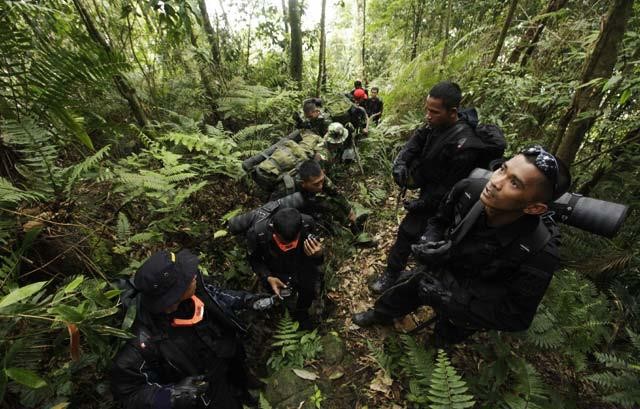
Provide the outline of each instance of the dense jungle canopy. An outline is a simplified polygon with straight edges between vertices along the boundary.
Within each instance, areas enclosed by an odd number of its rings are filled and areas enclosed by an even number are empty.
[[[121,306],[116,280],[130,277],[154,250],[190,248],[200,256],[204,276],[226,287],[259,291],[242,242],[228,234],[226,220],[265,202],[240,163],[292,131],[304,99],[318,96],[326,100],[350,91],[357,78],[368,88],[378,87],[385,105],[382,118],[358,144],[359,162],[343,168],[331,179],[359,213],[369,215],[362,234],[339,228],[322,238],[327,248],[323,321],[315,332],[305,332],[280,312],[246,314],[254,328],[245,339],[250,368],[268,384],[260,397],[260,407],[344,408],[632,408],[640,405],[640,5],[632,0],[231,0],[0,0],[0,406],[4,408],[114,408],[107,371],[118,349],[128,337],[133,314]],[[424,344],[430,330],[412,334],[380,328],[363,329],[351,324],[351,314],[369,307],[374,300],[365,283],[381,271],[398,226],[398,189],[390,174],[395,155],[424,117],[424,102],[430,88],[440,80],[456,81],[463,90],[463,106],[477,108],[482,122],[500,125],[508,140],[507,157],[529,145],[541,143],[572,167],[572,191],[631,207],[619,234],[609,239],[562,225],[562,268],[555,275],[530,328],[520,333],[487,331],[445,352]]]

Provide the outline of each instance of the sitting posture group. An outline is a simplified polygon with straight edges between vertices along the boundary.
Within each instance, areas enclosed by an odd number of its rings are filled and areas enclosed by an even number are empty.
[[[436,316],[431,344],[440,347],[460,343],[476,332],[489,330],[520,331],[528,328],[558,265],[559,231],[553,222],[544,217],[550,203],[567,191],[572,181],[567,168],[553,155],[536,145],[525,149],[507,160],[495,161],[490,179],[467,178],[475,167],[488,167],[486,144],[474,112],[460,112],[461,90],[454,82],[440,82],[431,89],[425,103],[426,123],[415,131],[395,160],[392,176],[401,189],[421,189],[417,199],[404,202],[407,213],[398,230],[396,240],[389,253],[386,269],[369,284],[372,292],[380,294],[371,309],[353,314],[352,321],[360,327],[390,324],[423,305],[431,306]],[[261,300],[295,294],[291,315],[305,329],[318,325],[309,312],[312,302],[322,296],[323,284],[322,263],[327,256],[319,232],[329,218],[354,230],[358,224],[349,202],[332,184],[322,168],[327,159],[312,151],[290,172],[270,183],[270,201],[256,210],[229,220],[230,231],[246,238],[248,261],[266,293],[260,294],[228,290],[206,283],[198,270],[198,258],[188,250],[156,252],[138,269],[132,284],[140,295],[133,330],[135,335],[115,357],[112,375],[113,393],[125,408],[238,408],[255,405],[255,398],[247,392],[260,384],[247,372],[241,338],[247,329],[234,312],[240,309],[261,310]],[[334,125],[322,111],[322,101],[311,99],[302,104],[306,122],[298,117],[298,127],[328,139],[344,141],[355,134],[346,127]],[[351,93],[354,100],[364,100],[368,93],[359,83]],[[411,253],[417,262],[416,267],[405,271]],[[256,167],[254,160],[245,170]]]

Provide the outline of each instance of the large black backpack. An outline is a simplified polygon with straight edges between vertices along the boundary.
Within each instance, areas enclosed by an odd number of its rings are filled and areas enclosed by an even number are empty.
[[[482,168],[489,168],[489,164],[494,160],[502,158],[507,145],[506,140],[502,131],[497,125],[491,124],[484,124],[478,123],[477,113],[474,108],[460,110],[459,117],[467,122],[473,129],[477,138],[464,141],[464,145],[465,149],[476,149],[479,153],[475,166]]]

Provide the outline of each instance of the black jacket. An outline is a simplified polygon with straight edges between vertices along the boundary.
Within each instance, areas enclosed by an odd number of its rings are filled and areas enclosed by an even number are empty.
[[[529,327],[538,306],[552,278],[554,271],[559,268],[559,229],[551,222],[543,224],[549,231],[546,244],[533,254],[523,252],[520,247],[526,238],[533,234],[541,220],[539,216],[524,216],[509,225],[493,228],[487,226],[483,212],[472,228],[457,245],[452,246],[448,259],[430,267],[441,272],[443,282],[452,294],[452,301],[444,305],[441,312],[455,322],[467,327],[513,331],[525,330]],[[465,204],[476,203],[486,183],[485,179],[465,179],[456,184],[440,207],[436,216],[430,219],[423,240],[436,242],[446,236],[446,231],[465,215],[470,206]]]
[[[236,337],[237,333],[243,333],[245,329],[232,311],[243,308],[251,294],[239,291],[223,290],[211,285],[205,285],[202,281],[198,285],[196,294],[205,304],[205,316],[202,322],[191,327],[174,328],[169,324],[172,317],[165,314],[154,315],[139,307],[133,327],[134,337],[125,344],[116,356],[111,371],[111,386],[115,398],[126,409],[151,409],[168,406],[169,392],[167,388],[188,376],[208,374],[211,383],[226,382],[227,374],[232,365],[238,365],[237,359],[243,356],[242,347]],[[231,403],[225,407],[241,407],[239,401],[235,403]],[[177,313],[182,309],[189,308],[187,303],[182,303]]]
[[[476,167],[478,156],[478,151],[474,149],[466,149],[465,140],[476,137],[473,128],[477,123],[477,119],[473,118],[469,120],[461,119],[453,126],[447,129],[434,129],[427,125],[416,129],[395,160],[394,166],[405,165],[410,169],[414,184],[421,189],[420,198],[424,203],[422,210],[432,214],[436,211],[440,202],[455,183],[464,178]]]
[[[285,284],[290,283],[295,287],[297,282],[305,278],[305,273],[316,268],[323,263],[324,256],[310,257],[305,254],[303,244],[316,225],[311,216],[302,214],[303,226],[297,248],[285,253],[280,252],[273,241],[272,236],[274,232],[272,226],[267,222],[259,222],[247,231],[248,257],[250,265],[265,287],[268,287],[267,280],[269,276],[279,277]]]

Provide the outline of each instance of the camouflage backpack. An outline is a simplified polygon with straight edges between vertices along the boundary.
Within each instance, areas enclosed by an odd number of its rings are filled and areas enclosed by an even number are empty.
[[[338,122],[344,125],[351,122],[351,109],[355,106],[351,100],[346,96],[341,94],[327,96],[325,99],[324,106],[325,111],[329,114],[332,122]]]
[[[324,142],[323,138],[310,132],[304,132],[300,141],[296,142],[292,140],[285,140],[278,144],[275,150],[263,161],[256,166],[253,175],[254,179],[259,186],[268,191],[273,190],[283,179],[292,180],[297,171],[297,166],[304,161],[313,158],[318,154],[322,155],[324,151]]]

